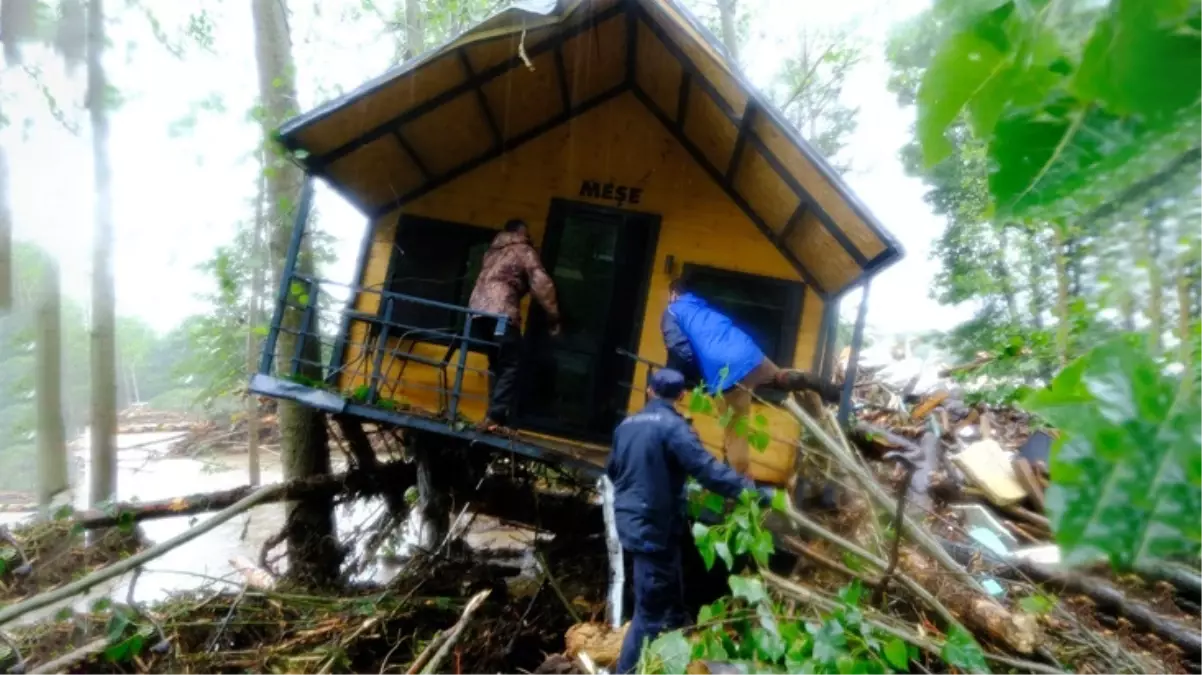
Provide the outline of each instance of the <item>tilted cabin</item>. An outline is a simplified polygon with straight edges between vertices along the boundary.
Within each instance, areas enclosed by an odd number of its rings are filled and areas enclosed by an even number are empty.
[[[612,430],[624,415],[641,407],[648,366],[666,361],[659,325],[672,277],[686,274],[701,296],[730,313],[777,363],[831,376],[838,299],[902,256],[900,248],[822,159],[732,67],[710,33],[674,0],[522,1],[453,41],[281,127],[279,137],[308,175],[325,181],[370,219],[354,285],[346,308],[319,301],[334,283],[295,276],[290,254],[264,363],[251,388],[263,394],[300,400],[325,410],[446,435],[595,470],[602,466]],[[487,362],[478,344],[462,339],[473,314],[465,309],[483,253],[503,222],[523,218],[557,287],[565,325],[562,337],[549,339],[540,307],[527,304],[523,319],[526,346],[515,438],[481,435],[469,425],[483,416],[488,390]],[[270,365],[283,305],[305,309],[305,337],[332,346],[324,386],[288,377],[298,362],[281,363],[275,377]],[[797,423],[773,406],[760,406],[770,425],[771,444],[752,456],[752,477],[772,484],[785,481],[794,461]],[[706,445],[718,453],[722,435],[717,419],[702,415],[694,422]],[[293,240],[299,242],[308,201],[304,199]]]

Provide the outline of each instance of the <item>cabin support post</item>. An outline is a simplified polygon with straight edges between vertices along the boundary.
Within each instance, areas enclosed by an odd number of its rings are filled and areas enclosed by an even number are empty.
[[[446,538],[450,530],[451,484],[451,475],[444,439],[437,435],[428,433],[412,433],[410,447],[417,469],[417,483],[419,498],[416,511],[419,528],[417,539],[419,547],[429,552],[437,550]]]
[[[863,287],[863,293],[851,342],[849,358],[845,373],[845,379],[838,414],[838,420],[841,425],[846,426],[850,418],[851,410],[851,397],[857,374],[857,367],[859,355],[862,344],[868,306],[868,300],[870,289],[870,281],[865,281]]]
[[[280,279],[272,322],[267,336],[264,342],[258,372],[270,376],[272,368],[289,291],[299,256],[308,217],[311,207],[313,192],[312,177],[307,177],[303,184],[293,226],[288,250],[285,258],[283,272]]]
[[[823,342],[822,360],[819,366],[818,374],[823,381],[830,381],[833,377],[833,373],[836,354],[836,348],[838,344],[839,316],[840,297],[833,297],[827,300],[823,325],[823,332],[821,338]]]

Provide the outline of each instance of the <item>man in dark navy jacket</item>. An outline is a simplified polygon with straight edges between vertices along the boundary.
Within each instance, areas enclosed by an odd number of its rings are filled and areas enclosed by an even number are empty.
[[[757,490],[754,483],[715,459],[703,446],[688,422],[672,406],[685,390],[685,377],[678,371],[664,368],[655,372],[650,379],[647,404],[641,411],[625,419],[614,432],[613,448],[605,470],[614,487],[614,511],[620,544],[632,555],[635,608],[618,663],[618,673],[630,673],[636,667],[644,639],[653,640],[658,634],[687,625],[684,607],[680,542],[687,525],[686,477],[692,476],[706,488],[729,498],[736,498],[745,490]],[[764,489],[760,499],[771,501],[771,490]]]

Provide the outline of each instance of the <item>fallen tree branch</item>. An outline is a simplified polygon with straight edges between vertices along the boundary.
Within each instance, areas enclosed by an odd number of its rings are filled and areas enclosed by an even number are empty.
[[[116,526],[120,524],[180,516],[194,515],[224,509],[255,493],[255,488],[248,485],[230,489],[141,503],[123,503],[106,510],[91,509],[75,513],[75,521],[86,529],[97,529]],[[260,503],[301,499],[337,494],[347,488],[348,473],[337,473],[269,485],[271,491]]]
[[[791,521],[803,529],[855,555],[883,571],[888,567],[888,563],[874,554],[823,527],[808,517],[792,508],[788,508],[785,514]],[[894,576],[903,586],[944,619],[948,626],[962,626],[960,620],[934,596],[907,575],[898,573]]]
[[[1196,569],[1192,571],[1175,563],[1153,560],[1148,563],[1137,566],[1137,572],[1146,578],[1168,582],[1175,587],[1177,591],[1195,603],[1202,602],[1202,578],[1198,574]]]
[[[89,657],[102,652],[109,646],[109,641],[106,637],[94,640],[64,655],[47,662],[28,672],[32,674],[57,673],[65,672],[71,667],[85,660]]]
[[[983,550],[979,551],[969,546],[952,542],[945,542],[945,547],[958,559],[967,559],[979,552],[983,558],[988,555],[988,574],[1013,580],[1032,581],[1043,587],[1089,597],[1103,611],[1127,618],[1137,629],[1157,635],[1178,646],[1189,655],[1195,658],[1202,654],[1202,635],[1195,626],[1188,626],[1158,613],[1146,603],[1128,598],[1124,592],[1103,580],[1080,573],[1060,570],[1027,560],[1017,559],[1002,560]]]
[[[1013,612],[994,599],[971,574],[948,553],[934,536],[912,518],[903,514],[897,536],[903,533],[956,580],[960,587],[950,586],[941,572],[934,577],[940,584],[917,584],[913,574],[929,570],[916,555],[909,555],[909,562],[914,566],[907,570],[910,581],[905,586],[947,618],[952,615],[947,603],[954,604],[959,618],[951,623],[964,621],[1000,640],[1009,648],[1019,653],[1031,654],[1038,642],[1038,626],[1033,616],[1023,612]],[[793,399],[786,399],[785,406],[820,443],[837,462],[858,481],[880,512],[889,513],[894,501],[868,469],[855,457],[850,455],[807,413]],[[937,588],[936,594],[929,593],[925,586]]]
[[[0,627],[26,614],[87,591],[100,583],[124,574],[213,529],[237,515],[274,497],[278,497],[283,488],[282,484],[261,487],[203,522],[167,540],[72,582],[0,609]]]
[[[426,665],[420,672],[424,675],[439,672],[439,667],[449,653],[451,648],[455,645],[462,635],[476,610],[483,604],[490,594],[492,590],[484,590],[472,597],[467,604],[460,618],[449,630],[446,638]]]
[[[814,547],[793,536],[783,536],[781,540],[785,548],[818,564],[830,570],[852,578],[859,579],[868,587],[875,588],[880,582],[880,577],[857,572],[815,550]]]
[[[581,619],[578,613],[564,594],[557,580],[550,570],[545,558],[541,552],[535,552],[535,558],[546,580],[555,594],[561,602],[572,619],[574,624],[580,623]]]
[[[785,408],[798,419],[809,432],[814,435],[827,450],[859,481],[878,508],[888,512],[893,501],[884,489],[867,470],[852,457],[849,457],[821,426],[791,399],[786,399]],[[910,538],[963,583],[983,595],[989,597],[987,593],[978,581],[974,578],[945,551],[930,533],[914,522],[908,515],[902,518],[903,530]]]
[[[909,630],[893,625],[875,610],[862,607],[863,620],[884,632],[916,646],[940,658],[945,643],[939,640],[923,637]],[[766,582],[779,592],[828,612],[836,610],[839,605],[835,602],[822,596],[802,584],[784,578],[762,568],[760,572]],[[1056,675],[1062,672],[1041,663],[990,653],[982,650],[982,655],[987,659],[1022,669],[1026,672],[1041,673]]]
[[[458,485],[452,489],[452,498],[472,501],[474,512],[555,532],[585,534],[601,530],[602,525],[600,508],[577,495],[546,492],[494,475],[478,486]],[[417,484],[414,464],[394,461],[382,464],[374,473],[353,471],[273,484],[279,491],[264,499],[263,503],[331,496],[347,491],[358,491],[364,494],[393,493],[403,494],[405,487]],[[76,522],[86,529],[99,529],[125,523],[198,514],[225,508],[251,493],[252,487],[243,486],[231,489],[142,503],[124,503],[111,510],[88,510],[75,513]]]

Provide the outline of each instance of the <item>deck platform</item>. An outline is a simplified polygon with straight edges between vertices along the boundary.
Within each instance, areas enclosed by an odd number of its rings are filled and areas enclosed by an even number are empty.
[[[350,401],[332,392],[264,374],[254,374],[248,388],[255,394],[297,402],[330,414],[351,416],[376,423],[417,429],[464,441],[470,445],[478,444],[524,456],[542,462],[573,470],[590,479],[600,478],[610,449],[599,444],[577,443],[520,430],[513,435],[483,433],[471,425],[461,422],[454,423],[418,409],[406,410],[392,410]]]

